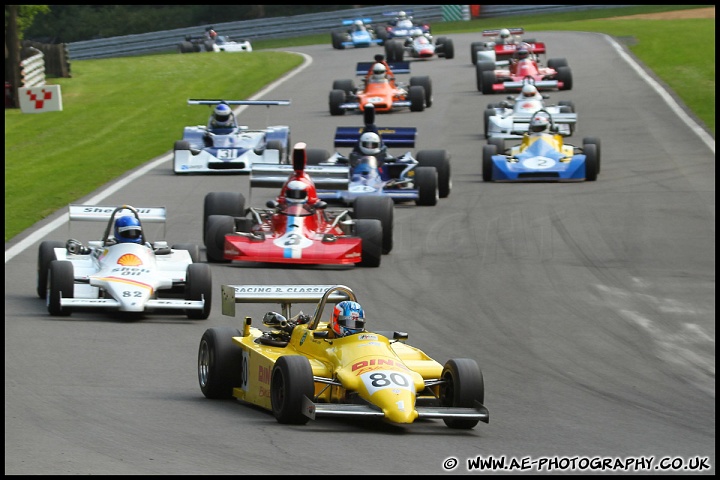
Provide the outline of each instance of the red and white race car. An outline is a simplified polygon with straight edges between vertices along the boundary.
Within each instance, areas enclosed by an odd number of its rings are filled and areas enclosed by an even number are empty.
[[[572,90],[572,73],[565,58],[550,59],[545,67],[541,65],[531,45],[523,42],[519,44],[511,60],[506,62],[506,66],[499,67],[494,61],[479,60],[476,66],[476,75],[477,89],[484,94],[507,92],[519,92],[528,81],[532,81],[538,90]]]
[[[234,261],[291,264],[357,265],[371,267],[379,267],[382,253],[389,253],[391,246],[394,205],[392,198],[381,196],[369,196],[356,199],[352,210],[328,208],[328,204],[318,198],[316,185],[331,188],[348,188],[349,180],[346,169],[337,166],[337,172],[326,168],[311,178],[309,173],[314,167],[305,163],[316,163],[320,158],[306,159],[319,153],[307,149],[305,143],[297,143],[293,149],[293,165],[274,165],[265,173],[261,165],[255,165],[250,176],[250,187],[282,187],[278,198],[267,202],[266,208],[245,208],[245,198],[241,192],[212,192],[206,195],[204,206],[204,238],[208,261],[226,263]],[[319,154],[325,161],[325,153]]]
[[[519,44],[524,43],[530,44],[536,55],[543,55],[547,52],[544,42],[538,42],[534,39],[521,39],[521,35],[525,33],[523,28],[509,28],[485,30],[482,33],[483,37],[494,37],[491,41],[472,42],[470,47],[471,57],[471,64],[476,65],[479,60],[495,62],[509,61],[513,56]]]

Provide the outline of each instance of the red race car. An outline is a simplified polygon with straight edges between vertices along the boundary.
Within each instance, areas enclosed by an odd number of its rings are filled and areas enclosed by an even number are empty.
[[[272,165],[271,173],[263,174],[261,165],[255,165],[250,175],[250,187],[268,187],[283,186],[277,199],[268,201],[265,208],[245,208],[245,199],[242,193],[230,192],[212,192],[206,195],[204,206],[204,239],[208,261],[222,263],[236,261],[293,264],[328,264],[379,267],[382,253],[388,253],[392,247],[392,230],[394,210],[393,200],[387,197],[371,196],[358,198],[353,205],[354,210],[328,208],[327,203],[318,198],[315,184],[328,188],[348,188],[349,182],[346,169],[338,169],[337,175],[326,169],[321,176],[311,178],[305,170],[308,152],[304,143],[297,143],[293,149],[293,165]]]
[[[477,89],[484,94],[508,92],[519,92],[526,83],[530,82],[539,90],[572,90],[572,72],[564,58],[550,59],[546,67],[541,66],[531,45],[526,43],[521,43],[508,63],[507,68],[498,68],[495,62],[479,60],[476,66]]]
[[[515,28],[509,28],[485,30],[482,33],[483,37],[494,37],[491,41],[472,42],[470,46],[471,54],[471,64],[476,65],[478,61],[485,60],[495,62],[510,61],[517,49],[518,45],[524,42],[530,45],[536,55],[542,55],[546,53],[546,48],[544,42],[538,42],[534,39],[521,39],[521,35],[525,33],[523,28],[519,27]]]

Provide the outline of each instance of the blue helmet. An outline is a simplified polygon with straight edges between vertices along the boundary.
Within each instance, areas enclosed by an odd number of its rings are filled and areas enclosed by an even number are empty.
[[[232,117],[232,110],[226,103],[222,103],[217,105],[213,111],[213,126],[223,128],[228,128],[233,126]]]
[[[142,229],[139,220],[133,216],[123,216],[116,219],[114,231],[114,236],[118,243],[135,243],[139,244],[142,243]]]
[[[336,305],[333,311],[330,322],[330,327],[335,333],[337,337],[343,337],[347,335],[358,333],[364,331],[365,320],[363,308],[359,303],[352,301],[342,301]]]

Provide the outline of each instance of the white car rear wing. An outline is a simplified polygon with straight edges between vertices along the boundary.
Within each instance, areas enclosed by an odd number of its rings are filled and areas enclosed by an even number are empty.
[[[119,206],[107,206],[71,204],[69,207],[69,219],[83,221],[96,221],[107,222]],[[166,223],[166,207],[133,207],[137,211],[142,222],[151,223]],[[123,209],[130,213],[132,212],[128,209]]]
[[[316,327],[322,312],[325,302],[337,303],[346,300],[356,301],[355,295],[350,288],[342,285],[222,285],[221,289],[222,297],[222,314],[228,316],[235,316],[235,303],[274,303],[282,306],[283,313],[288,319],[292,316],[291,307],[292,303],[318,304],[318,308],[314,314],[311,329]]]

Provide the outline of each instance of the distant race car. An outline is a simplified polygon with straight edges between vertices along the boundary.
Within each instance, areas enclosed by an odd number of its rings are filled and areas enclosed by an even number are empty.
[[[386,56],[389,62],[402,62],[405,56],[415,59],[430,59],[436,57],[450,59],[454,58],[454,45],[452,39],[445,37],[438,37],[436,41],[430,33],[421,33],[403,38],[395,38],[386,40],[384,44]]]
[[[288,156],[290,148],[290,127],[286,125],[277,125],[259,129],[253,129],[243,125],[237,125],[233,115],[233,127],[224,129],[211,129],[209,125],[185,126],[182,140],[175,142],[173,150],[173,173],[179,174],[221,173],[248,174],[254,163],[288,163]],[[221,103],[229,105],[269,106],[277,105],[290,106],[290,100],[207,100],[189,99],[188,105],[208,105],[214,107]]]
[[[491,41],[472,42],[470,46],[471,56],[471,64],[476,65],[479,60],[495,62],[511,61],[519,43],[528,43],[533,48],[533,52],[537,55],[543,55],[547,52],[544,42],[538,42],[534,39],[522,39],[521,36],[525,33],[523,28],[518,28],[497,29],[483,30],[482,35],[485,37],[494,37]]]
[[[55,316],[66,316],[77,310],[89,310],[102,309],[123,314],[161,313],[171,311],[181,313],[192,319],[206,319],[210,314],[212,294],[212,279],[209,267],[206,263],[199,263],[199,247],[193,244],[177,244],[170,247],[166,241],[147,242],[147,228],[142,227],[143,243],[119,243],[112,234],[115,218],[126,215],[131,216],[144,223],[166,223],[165,207],[136,208],[128,205],[117,206],[69,205],[69,220],[108,222],[101,240],[89,241],[86,246],[74,238],[67,241],[43,241],[39,247],[37,270],[37,295],[46,300],[49,313]]]
[[[318,186],[317,194],[319,198],[330,203],[350,204],[360,197],[373,196],[382,196],[392,198],[394,202],[413,202],[418,205],[427,206],[436,205],[438,199],[449,196],[452,186],[450,156],[446,150],[420,150],[415,158],[410,151],[396,156],[388,152],[382,157],[361,153],[346,155],[336,152],[331,155],[325,150],[314,150],[308,158],[309,165],[319,165],[308,171],[312,176],[323,175],[323,167],[334,171],[344,169],[349,180],[349,185],[341,189],[329,189]],[[383,150],[390,148],[415,148],[416,127],[375,127],[374,122],[375,117],[373,105],[367,105],[364,111],[365,127],[337,127],[334,142],[335,147],[355,148],[364,132],[373,131],[380,135]]]
[[[476,66],[476,75],[477,89],[484,94],[520,91],[527,79],[532,79],[538,90],[572,90],[572,73],[565,58],[550,59],[545,67],[541,65],[529,44],[521,44],[506,68],[498,68],[495,62],[479,60]]]
[[[217,36],[210,38],[206,35],[195,36],[187,35],[184,41],[178,45],[178,49],[179,53],[189,53],[206,51],[207,52],[252,52],[252,44],[247,40],[235,40],[228,36]]]
[[[559,101],[557,105],[545,105],[544,99],[549,99],[547,95],[537,95],[541,97],[526,98],[522,92],[515,96],[508,96],[506,101],[488,104],[484,114],[484,134],[486,138],[496,137],[510,139],[520,139],[528,130],[529,123],[534,113],[542,109],[546,110],[551,114],[557,128],[557,133],[564,136],[571,136],[575,131],[577,120],[574,103],[568,100]]]
[[[332,45],[334,49],[359,48],[369,47],[373,45],[383,45],[384,40],[377,37],[377,35],[371,24],[371,18],[363,18],[365,19],[346,20],[342,21],[344,26],[351,26],[347,30],[331,32]]]
[[[394,205],[391,199],[383,197],[367,197],[356,199],[351,208],[331,208],[317,196],[316,185],[325,185],[331,188],[347,188],[348,180],[345,170],[325,171],[324,176],[311,177],[305,172],[307,149],[303,142],[294,147],[292,165],[255,165],[250,176],[250,188],[263,187],[281,188],[279,196],[266,204],[266,208],[245,208],[245,196],[238,192],[210,192],[205,197],[203,217],[203,231],[208,260],[212,262],[227,262],[236,261],[291,264],[380,266],[382,254],[391,252],[393,244],[393,227]],[[304,193],[301,197],[296,193],[299,187]]]
[[[431,28],[428,23],[419,21],[414,21],[411,11],[407,12],[386,12],[382,15],[395,17],[391,20],[387,21],[385,25],[377,28],[378,34],[384,41],[395,39],[404,39],[421,35],[431,34]]]
[[[378,36],[384,40],[385,54],[388,62],[402,62],[405,56],[416,59],[428,59],[438,57],[449,59],[454,58],[454,45],[451,39],[444,37],[433,38],[429,24],[424,22],[414,22],[411,16],[403,12],[385,12],[385,16],[397,17],[390,21],[383,27],[378,27]]]
[[[356,75],[364,77],[360,86],[356,86],[352,79],[335,80],[329,96],[329,109],[331,115],[343,115],[348,111],[358,111],[362,112],[367,104],[373,104],[377,113],[387,113],[402,109],[408,108],[412,111],[421,111],[432,106],[432,84],[429,76],[422,76],[410,77],[409,83],[396,81],[395,74],[410,74],[410,67],[408,62],[398,62],[392,63],[386,62],[383,55],[375,55],[376,62],[358,62],[356,69]],[[388,80],[379,82],[373,80],[372,69],[376,63],[382,63],[386,66]]]
[[[301,425],[320,417],[337,417],[374,418],[396,425],[408,425],[420,420],[441,420],[452,429],[472,429],[480,422],[489,423],[489,413],[484,404],[484,379],[477,362],[469,358],[453,358],[442,364],[407,342],[408,333],[397,331],[364,331],[336,338],[323,314],[329,318],[336,304],[343,301],[358,301],[355,293],[345,285],[251,285],[222,285],[223,315],[235,316],[236,303],[270,303],[278,305],[281,312],[272,311],[265,313],[262,320],[265,330],[252,326],[252,317],[246,316],[240,327],[215,327],[207,329],[201,337],[198,352],[198,378],[201,391],[207,399],[237,399],[271,412],[278,423]],[[293,315],[292,305],[297,303],[314,304],[309,316],[300,311]]]
[[[504,138],[491,137],[483,148],[482,155],[482,175],[484,181],[507,182],[549,182],[596,181],[600,169],[601,154],[599,138],[584,137],[582,147],[565,144],[562,135],[556,133],[556,126],[551,124],[549,133],[526,134],[519,145],[506,148]],[[545,110],[540,110],[545,113],[552,118],[551,114]]]

